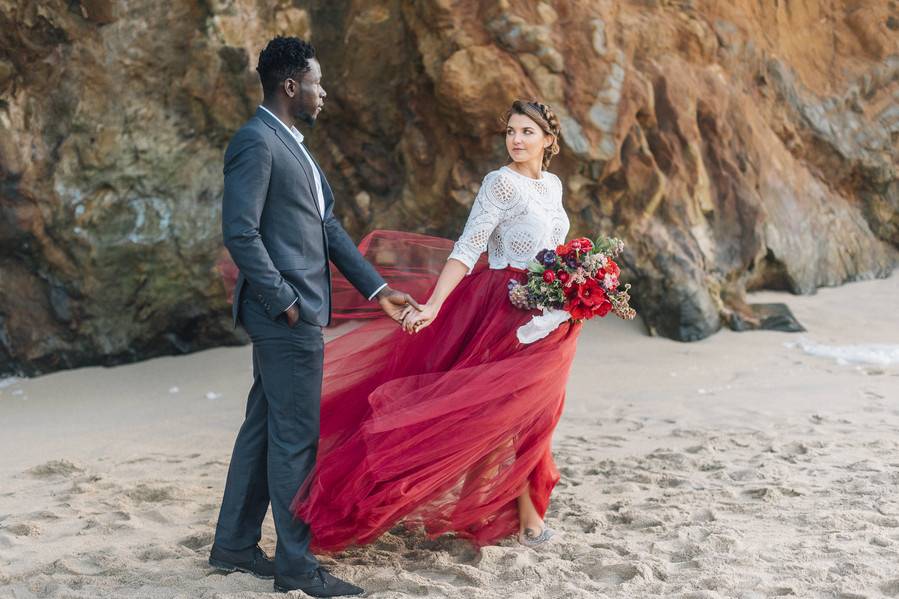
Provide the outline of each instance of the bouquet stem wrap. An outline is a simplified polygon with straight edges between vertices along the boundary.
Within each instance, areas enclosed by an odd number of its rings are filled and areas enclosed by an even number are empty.
[[[569,320],[572,317],[568,311],[555,309],[548,309],[544,308],[541,315],[535,315],[527,324],[520,326],[517,330],[517,337],[520,343],[525,344],[529,344],[544,338],[551,333],[561,325]]]

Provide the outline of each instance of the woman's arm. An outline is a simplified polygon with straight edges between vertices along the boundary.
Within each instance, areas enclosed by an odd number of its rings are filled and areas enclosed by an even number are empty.
[[[464,277],[472,271],[479,258],[487,248],[489,239],[498,225],[519,202],[517,190],[502,173],[496,171],[486,176],[475,199],[465,226],[439,277],[433,293],[420,313],[406,312],[402,326],[408,332],[415,332],[429,325],[436,317],[443,303]]]

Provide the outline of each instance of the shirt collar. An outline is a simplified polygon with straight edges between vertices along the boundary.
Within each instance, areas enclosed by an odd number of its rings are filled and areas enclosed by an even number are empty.
[[[271,111],[264,106],[259,104],[259,108],[263,109],[273,117],[274,117],[279,124],[296,138],[298,142],[302,144],[304,140],[303,134],[294,126],[289,127],[279,118]]]

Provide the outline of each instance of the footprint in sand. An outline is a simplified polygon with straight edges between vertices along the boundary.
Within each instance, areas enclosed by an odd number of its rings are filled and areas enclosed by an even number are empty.
[[[18,537],[35,537],[41,535],[41,530],[38,525],[28,522],[23,522],[14,524],[6,526],[0,527],[0,532],[5,532]]]
[[[894,579],[884,583],[880,586],[880,590],[889,597],[899,597],[899,579]]]
[[[593,515],[591,511],[579,504],[577,500],[573,497],[563,496],[560,500],[551,505],[548,515],[556,520],[579,527],[583,533],[587,534],[594,533],[601,526],[601,521]]]
[[[149,510],[146,510],[139,513],[139,518],[143,520],[148,521],[154,522],[158,524],[167,524],[171,523],[171,519],[167,516],[159,511],[160,510],[153,509]]]
[[[101,481],[102,477],[95,475],[86,475],[73,479],[71,488],[67,492],[75,495],[82,494],[94,491],[97,487],[96,483]]]
[[[659,520],[643,514],[623,510],[616,514],[608,516],[610,522],[616,524],[624,525],[632,529],[641,530],[663,526],[663,522]]]
[[[491,584],[493,577],[475,567],[462,564],[458,564],[453,561],[454,556],[446,553],[434,554],[427,567],[422,567],[415,562],[411,562],[408,566],[409,571],[428,579],[455,587],[468,587],[483,588]]]
[[[192,550],[197,551],[211,545],[214,539],[214,533],[206,531],[208,532],[202,532],[194,533],[182,539],[178,544]]]
[[[37,478],[66,477],[70,477],[78,473],[83,472],[83,469],[77,465],[65,459],[53,460],[26,470],[25,472],[30,475]]]
[[[728,477],[732,480],[738,482],[757,481],[764,480],[765,476],[756,469],[751,468],[749,469],[744,469],[732,471],[728,473]]]
[[[138,559],[143,562],[152,561],[162,561],[170,559],[178,559],[184,556],[177,551],[167,547],[151,547],[137,552]]]
[[[632,556],[632,552],[627,547],[609,542],[600,542],[598,543],[591,543],[590,547],[597,549],[613,552],[620,557]]]
[[[95,576],[110,572],[126,571],[127,566],[123,561],[114,556],[115,552],[112,547],[88,553],[80,553],[57,560],[50,565],[49,574],[62,573],[84,576]]]
[[[49,522],[59,520],[60,516],[53,512],[48,510],[39,510],[39,511],[28,513],[27,517],[31,519],[45,522]]]
[[[224,460],[211,460],[213,461],[208,461],[201,465],[203,467],[220,466],[225,467],[229,465],[229,462]]]
[[[134,501],[139,502],[150,502],[155,503],[169,501],[175,499],[175,491],[173,487],[155,487],[142,483],[124,494]]]
[[[492,573],[506,572],[507,573],[528,571],[540,561],[536,551],[522,551],[500,546],[488,546],[482,548],[475,565],[481,570]]]
[[[717,520],[716,514],[710,509],[702,509],[698,511],[693,513],[690,520],[694,523],[702,523],[713,522]]]
[[[638,577],[642,577],[648,580],[652,579],[651,569],[642,564],[620,563],[614,563],[610,564],[596,564],[584,566],[584,572],[593,580],[609,586],[617,586]]]
[[[800,497],[802,493],[791,488],[781,487],[760,487],[758,488],[748,489],[742,492],[742,494],[751,498],[765,501],[776,502],[782,498]]]

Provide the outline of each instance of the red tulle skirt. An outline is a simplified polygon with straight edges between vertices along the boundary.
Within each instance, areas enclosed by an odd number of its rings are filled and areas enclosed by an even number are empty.
[[[508,282],[526,276],[521,271],[488,269],[483,261],[454,290],[431,325],[412,337],[386,317],[376,319],[326,344],[321,416],[321,436],[316,467],[294,500],[294,513],[312,526],[314,549],[330,551],[371,542],[399,522],[434,536],[451,532],[484,546],[518,531],[517,497],[527,488],[540,515],[544,515],[559,475],[551,456],[551,438],[562,411],[568,375],[575,351],[580,324],[565,323],[546,338],[529,345],[519,344],[515,330],[534,314],[513,307],[508,298]],[[363,241],[360,248],[395,288],[409,291],[424,302],[452,247],[450,240],[378,230]],[[379,315],[376,304],[361,300],[345,280],[335,279],[335,318]]]
[[[551,438],[562,412],[568,375],[574,355],[580,324],[565,323],[543,340],[525,346],[518,342],[515,331],[535,313],[514,308],[508,298],[509,279],[525,280],[523,271],[488,269],[484,258],[450,295],[432,324],[416,335],[407,335],[333,269],[332,305],[335,319],[373,319],[364,325],[326,344],[321,415],[321,434],[316,467],[294,499],[294,513],[312,526],[314,550],[334,551],[371,542],[399,522],[433,536],[452,532],[479,545],[491,544],[518,531],[517,497],[527,488],[540,516],[544,515],[559,475],[551,456]],[[364,239],[358,248],[391,285],[425,302],[454,244],[448,239],[392,231],[375,231]],[[226,254],[217,265],[230,294],[238,271]]]

